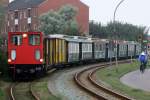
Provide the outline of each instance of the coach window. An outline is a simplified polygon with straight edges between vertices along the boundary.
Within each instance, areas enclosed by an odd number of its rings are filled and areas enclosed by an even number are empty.
[[[21,45],[22,43],[22,35],[12,35],[11,39],[11,43],[14,45]]]
[[[34,46],[35,45],[40,45],[40,35],[38,34],[34,35],[29,35],[29,44]]]

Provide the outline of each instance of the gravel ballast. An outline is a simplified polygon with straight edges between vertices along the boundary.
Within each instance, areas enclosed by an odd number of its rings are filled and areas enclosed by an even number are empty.
[[[79,67],[77,68],[73,68],[60,70],[55,73],[51,76],[48,84],[48,88],[50,92],[54,95],[63,99],[64,100],[97,100],[97,99],[91,96],[83,90],[79,88],[73,79],[74,79],[74,74],[79,71],[85,68],[88,68],[86,67]]]

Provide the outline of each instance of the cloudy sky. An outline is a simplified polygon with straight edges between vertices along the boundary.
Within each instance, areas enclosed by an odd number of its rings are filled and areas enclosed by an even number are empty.
[[[150,0],[125,0],[119,7],[116,14],[116,20],[118,20],[122,22],[127,22],[132,24],[139,25],[150,26]],[[80,0],[87,4],[90,8],[90,20],[94,20],[102,23],[105,24],[113,19],[113,16],[114,10],[116,6],[121,0]]]

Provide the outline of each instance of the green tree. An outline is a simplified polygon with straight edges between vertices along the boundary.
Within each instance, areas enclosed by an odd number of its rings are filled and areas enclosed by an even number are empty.
[[[3,43],[4,45],[4,41],[5,41],[7,36],[4,36],[7,34],[1,34],[2,30],[4,27],[4,23],[5,13],[5,9],[4,5],[1,5],[4,3],[2,3],[4,0],[0,3],[0,72],[2,72],[3,76],[8,76],[8,71],[7,58],[6,49],[7,51],[6,46],[2,45]]]
[[[81,31],[80,30],[76,21],[74,20],[72,21],[68,24],[68,25],[66,29],[68,30],[65,30],[65,34],[72,35],[79,35],[77,34]]]
[[[7,56],[5,51],[3,49],[5,48],[0,47],[0,72],[2,72],[3,76],[8,76],[8,69]]]
[[[1,33],[2,29],[4,26],[3,27],[4,23],[3,25],[4,21],[5,15],[4,16],[5,12],[4,7],[0,5],[0,31]]]
[[[143,34],[146,27],[144,26],[139,26],[126,23],[116,22],[115,23],[111,22],[110,22],[105,26],[100,23],[99,23],[92,21],[90,23],[90,34],[94,37],[105,38],[114,39],[127,40],[138,41],[138,37],[142,35]],[[115,33],[114,30],[114,25],[115,27]]]
[[[2,44],[2,36],[0,34],[0,48]]]
[[[46,35],[51,34],[65,34],[74,35],[78,33],[79,32],[78,29],[79,31],[78,25],[75,19],[75,16],[77,12],[77,9],[74,7],[70,5],[67,5],[62,7],[57,11],[50,11],[47,13],[41,16],[40,17],[41,27],[40,25],[40,30],[46,34]]]
[[[49,11],[49,12],[41,16],[40,19],[41,24],[40,29],[42,31],[47,35],[50,34],[59,34],[64,31],[65,26],[65,22],[62,18],[58,13],[58,12],[53,11]]]
[[[77,12],[77,8],[72,6],[73,5],[66,5],[62,7],[61,7],[58,12],[63,18],[66,22],[67,21],[68,24],[70,20],[71,21],[74,20]]]

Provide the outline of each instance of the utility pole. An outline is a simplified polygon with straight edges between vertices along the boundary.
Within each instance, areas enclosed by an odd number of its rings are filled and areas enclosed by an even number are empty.
[[[148,38],[148,34],[150,27],[146,27],[148,28],[145,28],[144,33],[141,35],[143,35],[142,42],[143,46],[142,50],[147,52],[147,48]]]
[[[114,26],[114,30],[115,40],[115,53],[116,67],[116,72],[118,72],[117,66],[118,66],[117,52],[117,39],[116,28],[116,24],[115,26],[116,22],[116,19],[115,21],[116,15],[117,10],[121,4],[122,3],[126,0],[121,0],[117,5],[114,11],[113,22]]]

